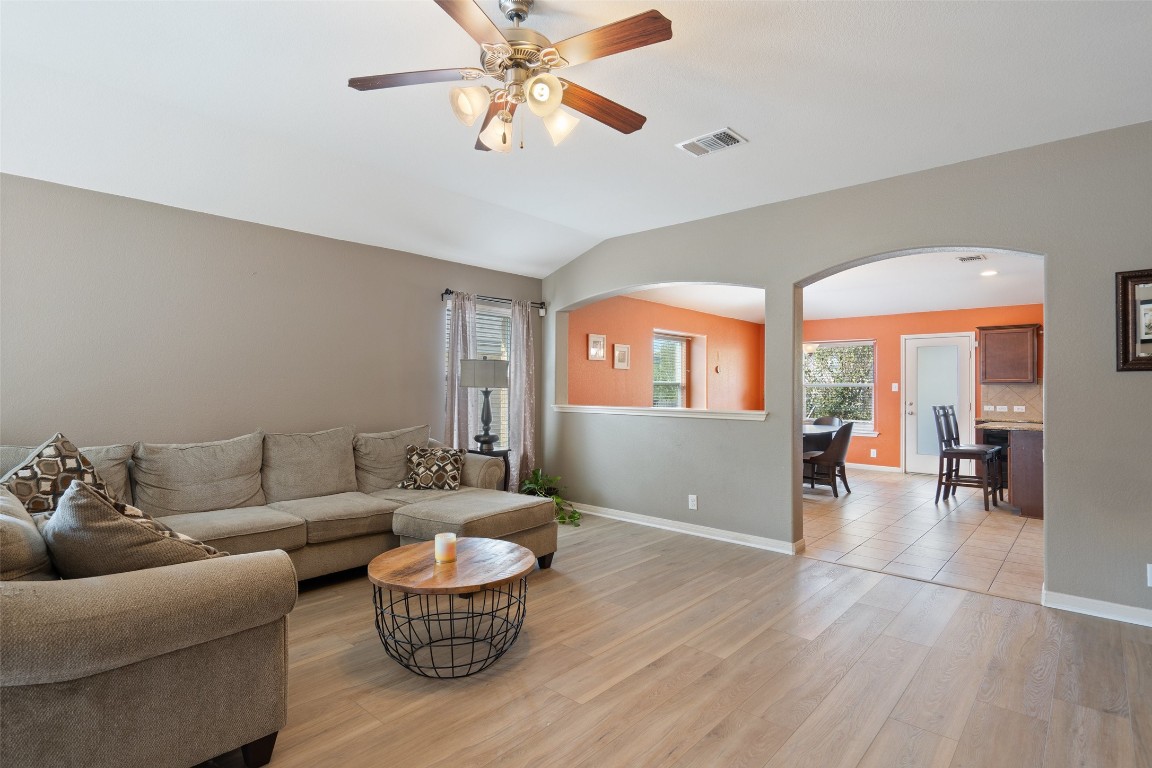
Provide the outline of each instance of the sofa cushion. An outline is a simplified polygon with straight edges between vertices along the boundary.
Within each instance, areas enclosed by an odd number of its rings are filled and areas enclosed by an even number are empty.
[[[107,445],[109,446],[83,447],[79,451],[89,459],[106,487],[107,492],[114,500],[128,504],[133,502],[129,469],[129,463],[133,456],[134,446],[130,444]]]
[[[164,517],[163,522],[175,530],[233,554],[238,554],[277,549],[289,551],[303,547],[307,539],[306,523],[302,518],[267,506],[257,506],[168,516]]]
[[[89,459],[110,493],[116,500],[128,503],[132,501],[128,463],[133,453],[133,446],[129,444],[92,447],[81,447],[79,452]],[[31,446],[15,446],[5,445],[0,447],[0,478],[21,464],[37,449]]]
[[[261,485],[261,468],[263,453],[263,432],[257,432],[228,440],[189,444],[155,444],[137,443],[133,454],[136,506],[151,515],[161,516],[263,505],[267,501]]]
[[[460,491],[436,490],[412,490],[400,488],[390,488],[371,493],[370,496],[397,502],[402,505],[425,501],[451,495]]]
[[[0,481],[5,486],[21,501],[27,511],[34,516],[51,513],[56,507],[57,503],[73,480],[80,480],[101,491],[105,490],[106,486],[88,458],[81,454],[78,448],[61,434],[57,434],[37,448],[33,449],[23,462],[8,472]]]
[[[177,533],[131,506],[115,502],[104,492],[81,482],[73,482],[62,496],[55,511],[41,529],[56,570],[65,578],[84,578],[177,564],[224,556],[215,549]]]
[[[353,429],[348,426],[312,433],[265,434],[263,444],[262,485],[268,503],[342,493],[357,490],[356,469],[353,448]]]
[[[393,530],[397,535],[420,540],[432,540],[436,533],[451,532],[461,536],[496,538],[549,523],[555,519],[555,508],[553,499],[484,489],[465,488],[457,492],[434,499],[408,504],[395,512],[393,518]]]
[[[270,503],[269,507],[306,520],[307,530],[307,543],[313,544],[390,531],[393,513],[401,504],[354,491],[323,496]]]
[[[399,488],[417,490],[457,490],[460,486],[465,450],[445,448],[422,448],[410,445],[406,449],[408,472],[407,477],[400,483]]]
[[[43,580],[57,579],[57,575],[53,569],[45,542],[33,519],[18,498],[5,488],[0,485],[0,581]]]
[[[357,485],[360,492],[369,493],[395,487],[406,478],[408,472],[406,449],[408,445],[427,447],[429,440],[429,428],[427,424],[415,427],[388,432],[356,434],[354,440]]]

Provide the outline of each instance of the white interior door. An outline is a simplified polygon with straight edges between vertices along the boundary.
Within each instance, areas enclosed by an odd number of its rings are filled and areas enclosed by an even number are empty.
[[[939,444],[931,407],[935,405],[955,405],[961,442],[973,442],[974,430],[973,399],[973,350],[975,341],[973,332],[945,335],[903,336],[903,367],[904,470],[910,473],[936,474],[938,470]]]

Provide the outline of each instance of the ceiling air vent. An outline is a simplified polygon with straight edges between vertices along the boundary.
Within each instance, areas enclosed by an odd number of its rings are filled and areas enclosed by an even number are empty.
[[[741,136],[729,128],[725,128],[675,145],[681,149],[695,156],[701,156],[717,152],[735,146],[748,143],[747,139]]]
[[[967,262],[971,262],[987,260],[987,256],[983,254],[975,254],[971,255],[961,256],[956,257],[958,261],[963,263]]]

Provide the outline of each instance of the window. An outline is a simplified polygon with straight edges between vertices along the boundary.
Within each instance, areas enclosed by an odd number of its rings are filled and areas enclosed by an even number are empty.
[[[805,418],[811,419],[823,416],[836,416],[846,421],[857,422],[858,427],[871,431],[873,426],[874,394],[874,341],[819,342],[815,351],[804,354],[803,370]]]
[[[687,407],[687,376],[688,338],[661,334],[653,334],[653,407]]]
[[[476,312],[476,357],[487,357],[494,360],[508,360],[510,349],[511,321],[511,307],[478,304]],[[500,437],[494,448],[501,450],[508,448],[509,424],[508,389],[493,389],[490,396],[490,406],[492,414],[491,430]],[[449,301],[445,318],[445,360],[447,369],[448,332],[450,327],[452,306]],[[479,410],[477,410],[477,423],[479,423]],[[467,447],[476,448],[473,443]]]

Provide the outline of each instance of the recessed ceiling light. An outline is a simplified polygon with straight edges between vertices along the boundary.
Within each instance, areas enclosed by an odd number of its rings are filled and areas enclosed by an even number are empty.
[[[985,270],[980,273],[980,275],[986,277],[998,275],[998,271],[994,270]]]

